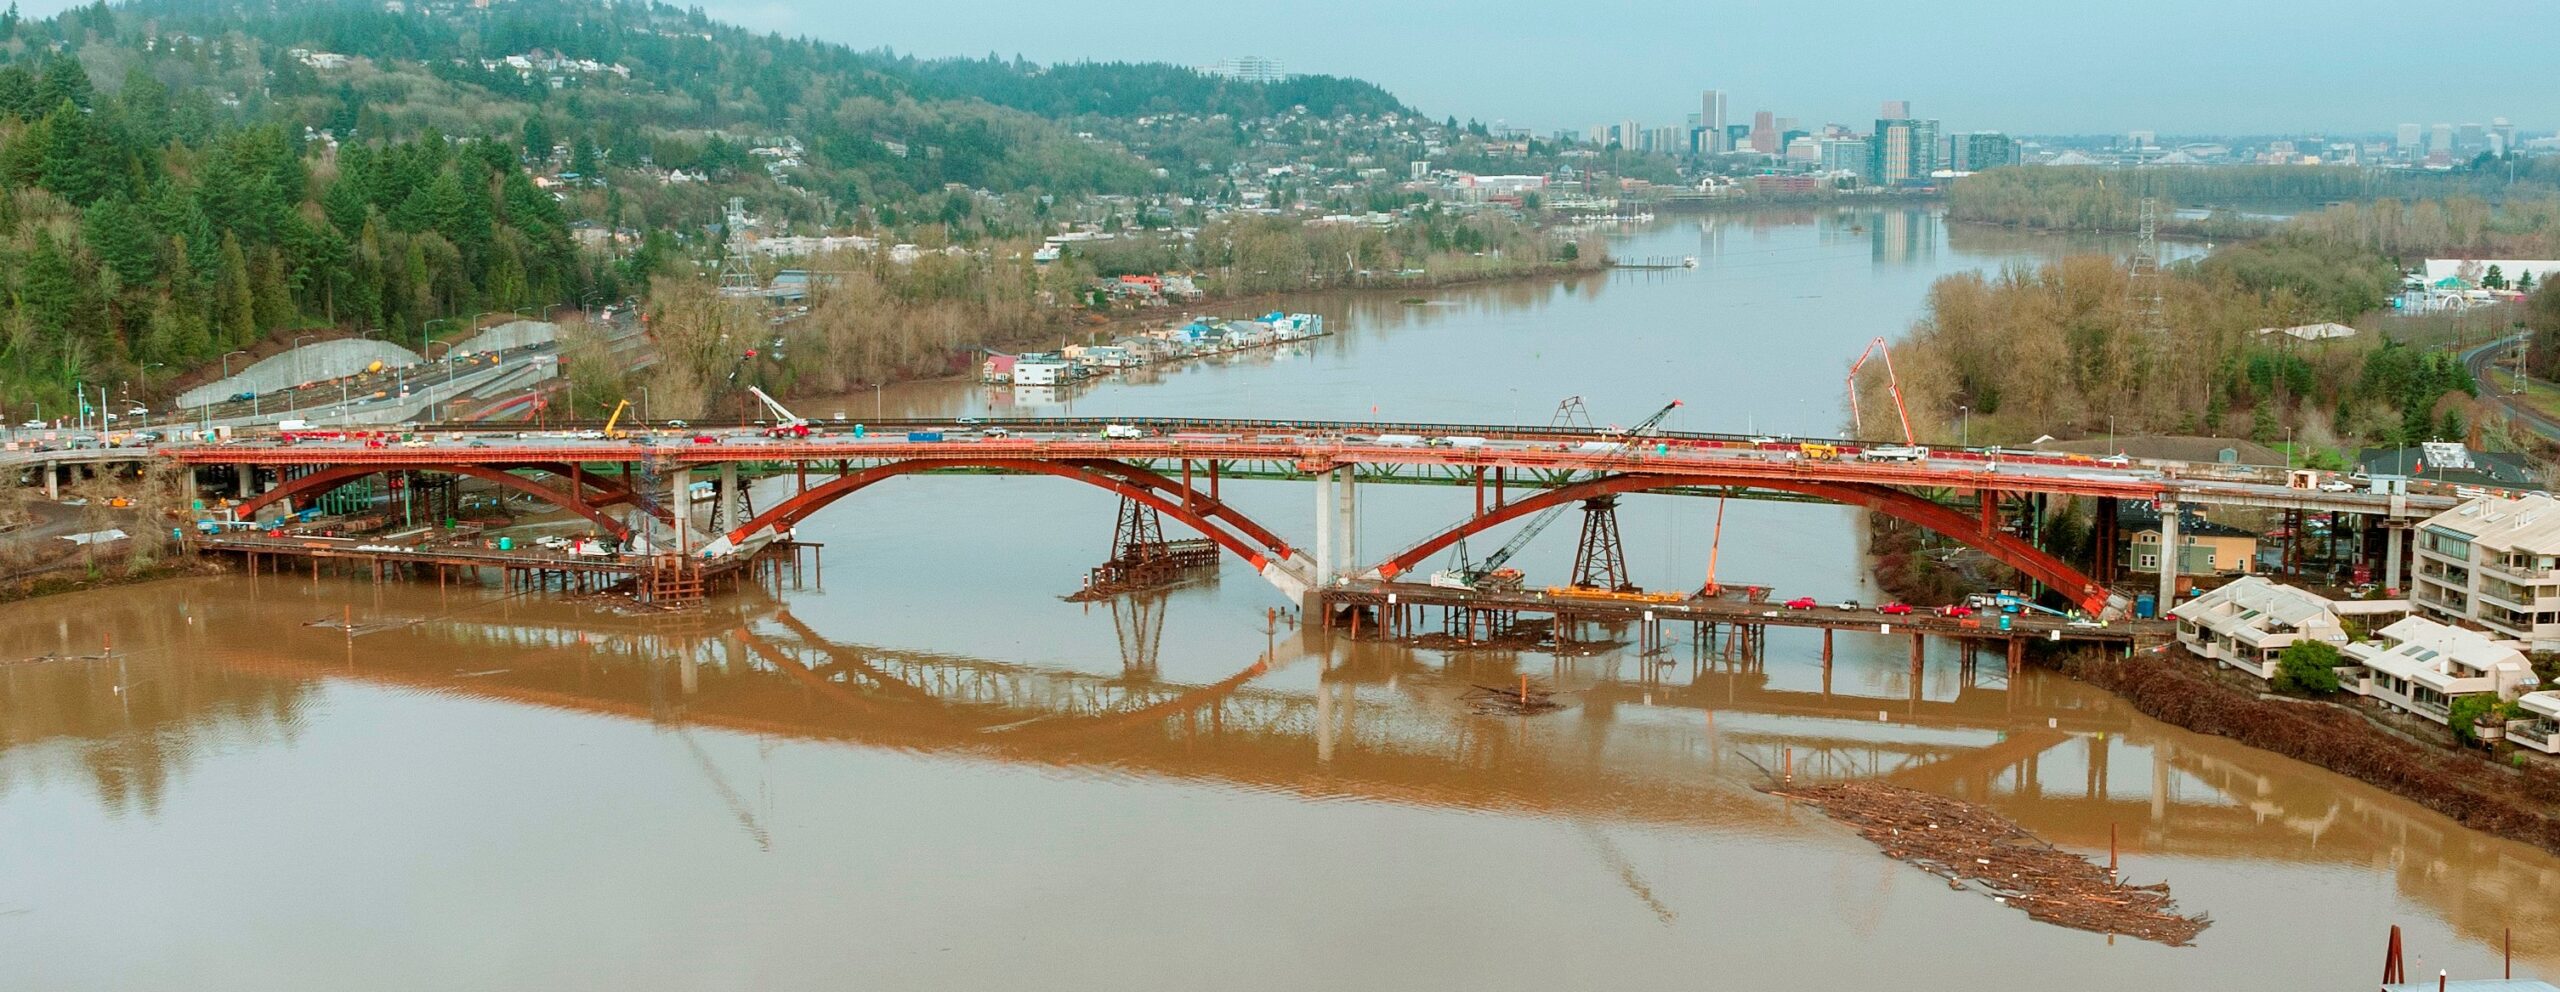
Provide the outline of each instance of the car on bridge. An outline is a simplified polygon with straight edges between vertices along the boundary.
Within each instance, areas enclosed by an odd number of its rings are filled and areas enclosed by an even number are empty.
[[[1961,604],[1952,604],[1940,607],[1936,611],[1939,616],[1950,618],[1965,618],[1974,616],[1976,611],[1973,607]]]
[[[1811,610],[1817,608],[1819,604],[1813,597],[1805,596],[1783,602],[1784,607],[1791,610]]]
[[[1909,604],[1900,602],[1890,602],[1877,606],[1878,612],[1885,615],[1900,616],[1911,615],[1915,609]]]
[[[1846,612],[1856,612],[1863,609],[1862,603],[1855,599],[1844,599],[1833,605],[1834,609]]]

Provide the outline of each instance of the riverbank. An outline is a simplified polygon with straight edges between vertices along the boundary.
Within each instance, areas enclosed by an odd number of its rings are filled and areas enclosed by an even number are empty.
[[[2061,654],[2046,660],[2057,671],[2123,698],[2146,715],[2184,729],[2225,738],[2326,769],[2407,798],[2474,830],[2560,853],[2560,772],[2531,763],[2521,768],[2496,763],[2483,754],[2414,740],[2346,707],[2317,701],[2270,697],[2216,677],[2205,662],[2172,647],[2158,653],[2124,656],[2084,651]]]
[[[1420,291],[1441,291],[1499,285],[1536,285],[1583,279],[1606,273],[1607,255],[1520,271],[1452,276],[1428,283],[1398,282],[1293,291],[1208,295],[1175,307],[1101,313],[1086,310],[1073,324],[1009,338],[995,338],[955,353],[953,362],[942,371],[895,376],[878,383],[859,384],[845,391],[799,395],[784,393],[785,402],[848,403],[879,388],[976,381],[980,372],[974,359],[990,349],[1020,351],[1054,350],[1071,343],[1100,344],[1138,329],[1187,316],[1214,314],[1241,316],[1279,311],[1296,312],[1309,309],[1308,298],[1317,295],[1357,301],[1412,302]]]
[[[230,570],[218,562],[192,555],[181,554],[156,559],[146,564],[134,566],[119,558],[95,562],[66,562],[59,565],[0,579],[0,604],[10,604],[63,594],[154,582],[166,579],[224,574]]]

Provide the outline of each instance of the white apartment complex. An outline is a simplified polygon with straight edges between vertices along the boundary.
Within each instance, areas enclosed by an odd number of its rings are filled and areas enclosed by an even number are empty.
[[[2250,576],[2225,584],[2177,605],[2170,612],[2177,620],[2177,640],[2193,654],[2243,669],[2263,679],[2273,679],[2278,655],[2290,644],[2306,639],[2324,641],[2342,648],[2350,642],[2337,604],[2308,591],[2280,585],[2262,577]],[[2405,608],[2405,604],[2390,600],[2391,608]]]
[[[2423,521],[2418,527],[2411,601],[2419,615],[2481,627],[2499,638],[2521,641],[2532,651],[2560,651],[2560,502],[2546,496],[2528,495],[2517,499],[2483,496]]]
[[[2386,705],[2440,723],[2448,723],[2450,702],[2457,696],[2484,694],[2507,700],[2538,684],[2527,658],[2510,644],[2496,641],[2482,632],[2412,616],[2376,631],[2372,639],[2345,646],[2341,659],[2364,667],[2363,677],[2345,687]]]

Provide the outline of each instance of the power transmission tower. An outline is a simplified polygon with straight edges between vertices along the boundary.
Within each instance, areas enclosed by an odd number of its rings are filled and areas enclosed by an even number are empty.
[[[2132,290],[2138,304],[2142,329],[2156,336],[2166,333],[2162,278],[2157,237],[2157,198],[2150,193],[2150,177],[2144,179],[2145,190],[2139,205],[2138,240],[2132,263]]]
[[[758,283],[744,233],[748,223],[741,196],[728,199],[724,221],[726,239],[720,269],[720,293],[725,296],[751,296],[758,291]]]

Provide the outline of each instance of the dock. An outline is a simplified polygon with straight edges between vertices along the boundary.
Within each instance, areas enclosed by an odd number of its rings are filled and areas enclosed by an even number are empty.
[[[482,584],[493,574],[501,587],[513,591],[553,590],[576,593],[628,592],[638,603],[662,606],[691,605],[720,588],[734,588],[745,582],[799,581],[805,568],[814,564],[823,581],[822,542],[772,541],[752,554],[702,558],[673,554],[586,555],[536,546],[505,549],[459,545],[398,545],[357,539],[310,536],[269,537],[251,532],[200,537],[192,542],[196,551],[237,555],[250,575],[281,572],[306,562],[316,580],[326,563],[341,570],[361,567],[377,582],[433,572],[440,584],[460,579]]]
[[[1823,629],[1825,658],[1830,655],[1830,632],[1848,631],[1913,636],[1915,655],[1921,638],[1936,636],[1974,644],[2004,643],[2012,672],[2022,663],[2024,645],[2034,641],[2144,648],[2169,641],[2175,624],[2164,620],[2075,621],[2035,614],[1944,616],[1920,608],[1907,615],[1885,615],[1874,610],[1790,609],[1776,604],[1681,594],[1564,589],[1506,591],[1452,588],[1416,583],[1370,582],[1324,588],[1322,625],[1349,628],[1356,637],[1364,627],[1384,637],[1438,636],[1488,646],[1529,633],[1559,645],[1574,643],[1579,624],[1634,625],[1640,654],[1653,655],[1666,651],[1668,625],[1689,624],[1694,643],[1717,642],[1729,652],[1756,655],[1769,627]]]

